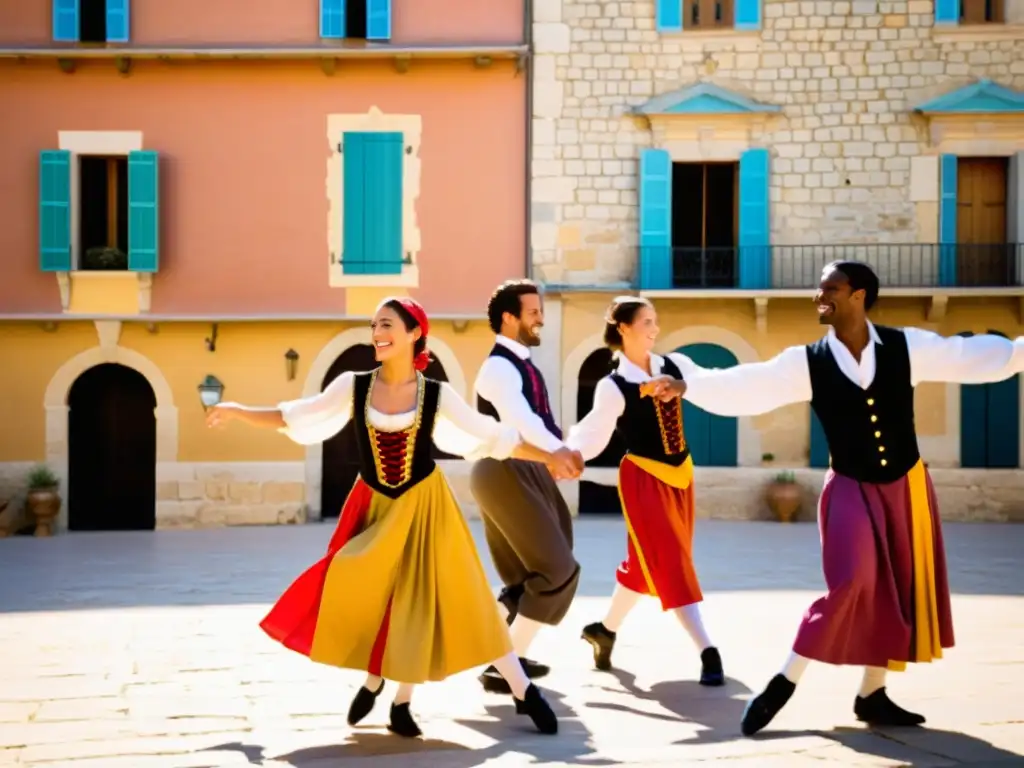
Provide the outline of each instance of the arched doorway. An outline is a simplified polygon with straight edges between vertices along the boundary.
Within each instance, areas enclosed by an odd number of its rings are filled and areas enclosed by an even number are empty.
[[[156,515],[156,396],[146,378],[134,369],[114,363],[104,363],[88,369],[75,380],[68,393],[68,528],[73,531],[154,530]]]
[[[979,385],[960,385],[960,426],[961,468],[1018,468],[1020,464],[1020,376],[1016,375],[1001,382]],[[1006,336],[998,331],[988,330],[990,334]],[[966,332],[959,335],[970,336],[974,334]]]
[[[326,518],[335,518],[339,516],[345,500],[355,481],[359,471],[358,447],[355,437],[354,427],[351,422],[338,433],[323,443],[321,473],[321,517]],[[356,344],[345,350],[330,367],[322,382],[321,392],[342,373],[349,371],[364,372],[377,367],[373,347],[368,344]],[[424,373],[427,377],[447,382],[446,372],[440,362],[433,358]],[[456,458],[434,448],[435,460]]]
[[[614,364],[611,351],[605,347],[594,351],[586,359],[580,369],[577,388],[577,421],[582,420],[593,407],[594,393],[598,381],[613,370]],[[580,481],[579,508],[580,514],[622,514],[621,503],[616,485],[605,485],[588,481]],[[616,430],[603,452],[587,463],[587,466],[600,467],[617,467],[626,451],[625,443]]]
[[[684,430],[694,464],[700,466],[736,467],[738,463],[738,424],[736,418],[714,415],[697,407],[688,401],[684,401]],[[705,368],[729,368],[738,364],[737,358],[727,349],[716,344],[699,343],[682,346],[678,351],[692,359],[698,365]]]

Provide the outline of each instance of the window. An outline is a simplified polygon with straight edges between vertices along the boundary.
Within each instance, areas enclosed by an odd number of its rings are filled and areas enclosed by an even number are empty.
[[[673,279],[674,287],[733,287],[735,283],[738,224],[738,163],[672,163],[672,221]]]
[[[126,43],[129,39],[129,0],[52,0],[53,18],[53,40],[59,42],[105,43],[111,42]]]
[[[401,132],[345,132],[342,141],[344,200],[343,205],[342,272],[348,275],[400,275],[406,261],[403,246],[403,178],[404,138]]]
[[[151,151],[133,151],[123,155],[74,154],[67,150],[48,150],[40,154],[40,269],[44,271],[101,270],[127,270],[137,272],[153,272],[157,271],[159,250],[158,155]]]
[[[1004,0],[960,0],[960,13],[959,20],[960,24],[1004,23]]]
[[[733,16],[733,0],[684,0],[687,9],[684,24],[687,28],[697,30],[732,28],[734,23]]]
[[[656,25],[659,32],[734,30],[745,31],[761,29],[762,4],[765,0],[656,0]]]
[[[344,39],[389,40],[391,36],[391,0],[320,0],[320,37],[328,39]]]

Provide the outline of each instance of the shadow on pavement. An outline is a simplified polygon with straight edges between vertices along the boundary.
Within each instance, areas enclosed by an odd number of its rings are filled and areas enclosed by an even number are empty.
[[[598,702],[586,704],[589,708],[625,712],[650,719],[674,720],[681,719],[703,726],[695,736],[674,743],[679,744],[706,744],[730,741],[740,738],[738,725],[748,696],[753,692],[746,686],[737,680],[727,677],[725,686],[714,688],[702,686],[697,681],[668,681],[657,683],[648,690],[636,686],[636,675],[622,670],[612,670],[610,674],[616,678],[625,692],[638,699],[657,703],[672,715],[656,714],[620,704]],[[605,687],[607,691],[618,692],[611,688]]]

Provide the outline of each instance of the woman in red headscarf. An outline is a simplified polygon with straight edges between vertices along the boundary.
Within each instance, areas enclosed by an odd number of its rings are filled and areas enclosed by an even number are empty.
[[[298,443],[311,444],[324,441],[355,421],[361,471],[345,504],[325,557],[300,576],[287,590],[260,624],[270,637],[317,662],[367,672],[367,679],[350,705],[349,723],[355,725],[370,712],[387,679],[400,683],[390,714],[389,729],[405,737],[421,735],[408,709],[414,685],[492,663],[511,685],[517,712],[529,715],[541,733],[556,733],[557,719],[540,692],[526,677],[490,589],[468,527],[444,476],[432,460],[432,443],[444,452],[472,457],[519,458],[550,463],[551,454],[520,442],[518,433],[470,407],[448,384],[425,378],[429,321],[422,307],[410,298],[392,298],[380,303],[372,322],[372,340],[379,367],[368,373],[343,373],[318,395],[261,409],[228,403],[212,408],[206,420],[211,427],[232,419],[279,430]]]

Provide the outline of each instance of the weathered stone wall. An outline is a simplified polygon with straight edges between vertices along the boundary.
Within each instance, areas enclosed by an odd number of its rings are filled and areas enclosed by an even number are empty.
[[[602,284],[633,279],[637,236],[637,157],[653,141],[648,122],[624,114],[652,97],[704,80],[782,107],[782,112],[751,129],[750,144],[770,148],[772,237],[775,244],[874,242],[937,242],[937,206],[927,164],[918,169],[931,193],[911,195],[914,160],[930,153],[927,125],[909,112],[915,104],[984,76],[1013,87],[1024,88],[1024,34],[998,29],[981,35],[935,30],[933,0],[764,0],[762,32],[659,34],[655,29],[655,4],[649,1],[539,0],[535,6],[532,245],[536,275],[547,283]],[[698,125],[701,140],[715,142],[715,124]]]

